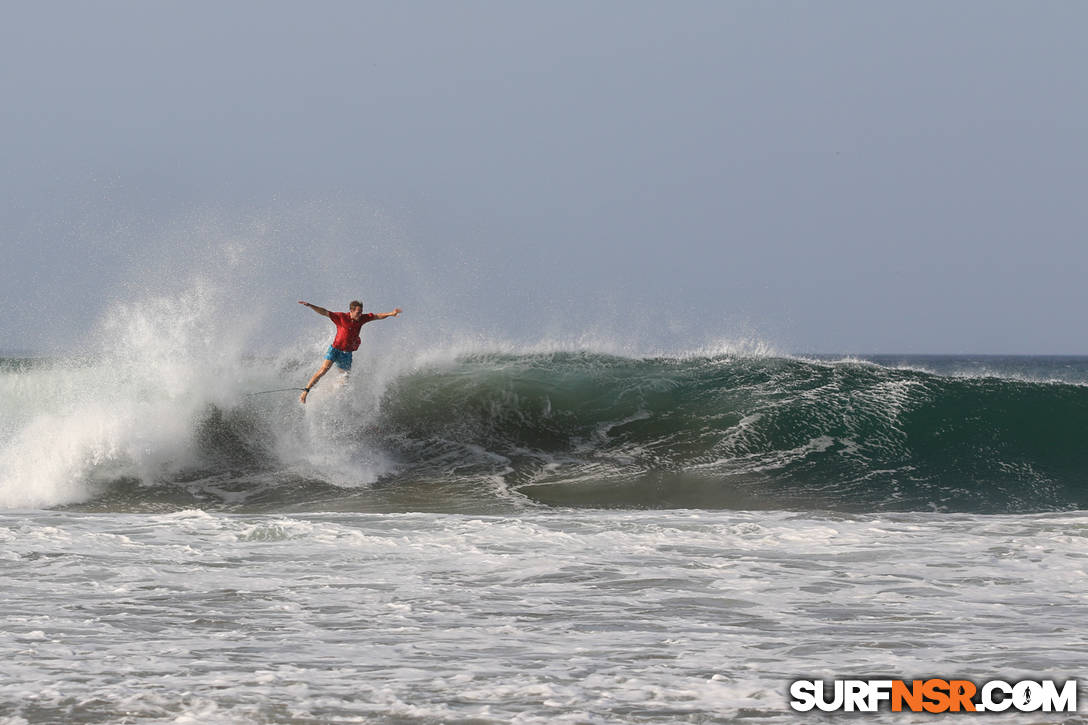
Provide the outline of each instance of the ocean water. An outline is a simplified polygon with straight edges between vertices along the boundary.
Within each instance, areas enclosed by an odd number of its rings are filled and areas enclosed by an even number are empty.
[[[641,355],[583,347],[494,345],[362,351],[351,379],[326,378],[303,407],[290,392],[261,392],[304,383],[317,359],[317,345],[267,357],[230,356],[182,328],[169,355],[145,345],[139,363],[105,349],[69,359],[6,358],[0,364],[0,617],[0,723],[207,723],[794,722],[828,717],[789,710],[791,680],[851,678],[1082,679],[1088,672],[1082,629],[1088,610],[1088,357],[809,357],[726,349]],[[1086,722],[1084,715],[1006,714],[999,722]],[[932,717],[886,712],[865,719],[928,723]],[[132,318],[118,334],[139,347],[143,326]]]

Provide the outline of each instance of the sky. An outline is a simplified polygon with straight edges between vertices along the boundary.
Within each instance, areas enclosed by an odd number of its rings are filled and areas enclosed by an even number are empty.
[[[180,295],[199,278],[229,289],[232,311],[259,307],[273,343],[305,329],[299,298],[336,308],[363,296],[371,309],[406,308],[405,318],[469,334],[514,339],[635,339],[649,346],[681,348],[741,340],[799,353],[1086,354],[1088,171],[1088,3],[984,0],[884,2],[595,1],[317,2],[26,2],[5,3],[0,31],[0,350],[63,351],[113,308],[157,292]]]

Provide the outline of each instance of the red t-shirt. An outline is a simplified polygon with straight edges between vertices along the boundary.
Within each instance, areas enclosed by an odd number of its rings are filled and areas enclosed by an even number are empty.
[[[330,317],[338,329],[332,346],[339,350],[349,352],[357,350],[361,343],[359,332],[363,325],[378,318],[375,314],[368,313],[363,315],[357,320],[352,320],[349,313],[343,312],[331,312]]]

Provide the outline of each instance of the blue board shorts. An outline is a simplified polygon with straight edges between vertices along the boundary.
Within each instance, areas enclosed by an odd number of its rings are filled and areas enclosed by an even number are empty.
[[[351,370],[352,360],[352,353],[347,351],[342,351],[330,345],[326,354],[325,359],[333,362],[341,369],[347,371]]]

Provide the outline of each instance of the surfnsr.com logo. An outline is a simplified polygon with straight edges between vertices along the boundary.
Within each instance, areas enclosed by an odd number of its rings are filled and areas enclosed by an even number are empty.
[[[1060,685],[1054,680],[1007,682],[993,679],[980,685],[968,680],[931,678],[926,680],[836,680],[829,682],[818,680],[797,680],[790,684],[790,706],[795,711],[806,712],[816,709],[822,711],[875,712],[886,706],[893,712],[921,712],[936,713],[959,712],[1002,712],[1010,710],[1022,712],[1075,712],[1077,708],[1077,680],[1068,680]]]

